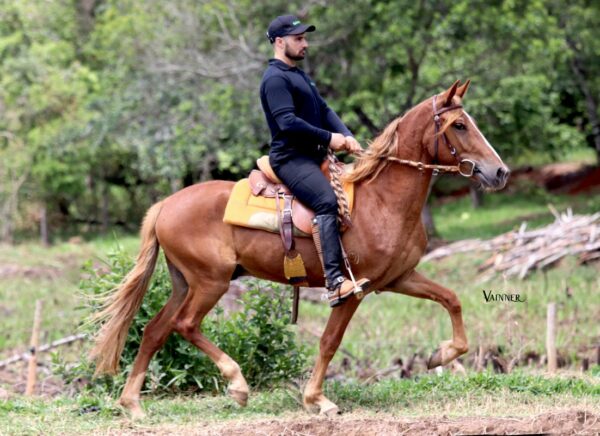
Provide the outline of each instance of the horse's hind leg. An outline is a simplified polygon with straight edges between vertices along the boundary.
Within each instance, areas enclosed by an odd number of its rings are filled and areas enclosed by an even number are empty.
[[[144,381],[147,368],[152,357],[164,344],[175,326],[172,320],[175,314],[185,299],[188,287],[182,275],[171,263],[167,261],[173,286],[173,292],[170,298],[166,304],[161,310],[145,327],[141,344],[132,369],[122,393],[119,402],[122,406],[129,410],[133,418],[140,418],[144,416],[143,410],[140,404],[140,392]]]
[[[328,366],[339,346],[348,325],[360,302],[357,298],[354,297],[347,300],[343,305],[335,307],[332,311],[325,329],[321,337],[319,355],[309,381],[304,391],[304,405],[309,410],[317,409],[321,413],[330,416],[337,414],[339,409],[335,404],[325,397],[322,391],[322,387]]]
[[[452,291],[432,281],[415,271],[411,275],[397,284],[388,286],[386,290],[390,290],[415,297],[429,299],[440,303],[448,312],[451,319],[453,331],[453,337],[451,340],[443,341],[439,348],[431,355],[427,365],[429,370],[441,365],[446,365],[461,355],[465,354],[468,350],[468,343],[463,322],[461,304],[456,294]]]
[[[188,296],[180,311],[176,316],[176,331],[206,354],[217,366],[223,376],[230,381],[228,391],[235,401],[242,406],[246,406],[249,392],[249,388],[237,362],[212,343],[201,333],[199,328],[204,317],[214,306],[229,287],[229,283],[205,278],[191,285]]]

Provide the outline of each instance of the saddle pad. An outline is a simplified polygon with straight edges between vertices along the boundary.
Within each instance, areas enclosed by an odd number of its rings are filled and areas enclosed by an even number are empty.
[[[275,233],[279,233],[276,204],[276,199],[252,195],[249,182],[247,178],[239,181],[235,184],[226,207],[223,222],[230,224],[250,228],[263,230]],[[299,201],[294,200],[292,205],[294,228],[294,235],[301,237],[312,237],[310,229],[314,213]],[[344,190],[348,199],[350,211],[352,211],[354,200],[354,183],[343,183]],[[279,198],[280,204],[280,210],[283,210],[283,200]]]

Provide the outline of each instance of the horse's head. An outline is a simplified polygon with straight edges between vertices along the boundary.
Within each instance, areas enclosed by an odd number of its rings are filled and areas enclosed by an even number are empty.
[[[450,88],[443,93],[435,96],[431,100],[431,109],[434,120],[433,135],[433,140],[428,141],[428,149],[435,163],[450,165],[459,164],[461,174],[477,181],[485,188],[496,190],[505,187],[510,172],[508,168],[481,132],[474,120],[463,108],[462,101],[471,81],[459,86],[460,81],[456,81]]]

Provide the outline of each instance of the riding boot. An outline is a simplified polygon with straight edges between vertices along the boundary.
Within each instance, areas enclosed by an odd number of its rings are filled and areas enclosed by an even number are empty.
[[[312,226],[312,232],[315,246],[324,271],[325,281],[328,292],[328,296],[331,307],[338,306],[356,291],[363,292],[367,290],[371,282],[365,278],[356,281],[358,289],[356,289],[353,282],[344,276],[342,272],[342,252],[341,248],[338,224],[336,215],[318,215],[313,219]]]

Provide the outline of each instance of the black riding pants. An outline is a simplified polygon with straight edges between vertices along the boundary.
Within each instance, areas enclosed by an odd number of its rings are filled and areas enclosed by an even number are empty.
[[[330,183],[320,169],[320,165],[312,159],[305,157],[295,157],[281,164],[272,167],[276,174],[299,200],[314,211],[316,215],[337,215],[338,211],[337,199]]]

